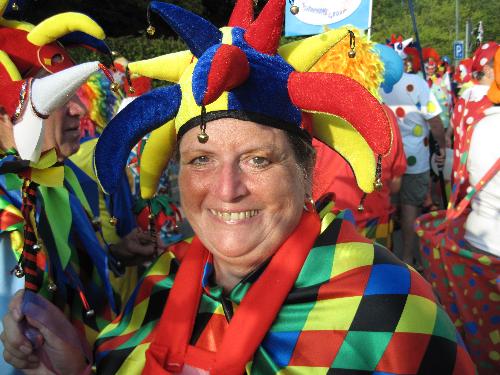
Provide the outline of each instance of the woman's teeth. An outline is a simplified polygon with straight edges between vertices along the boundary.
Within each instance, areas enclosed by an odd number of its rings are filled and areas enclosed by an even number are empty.
[[[218,211],[211,209],[209,210],[212,214],[217,216],[223,220],[229,222],[233,222],[242,220],[250,218],[258,214],[259,210],[252,210],[236,212]]]

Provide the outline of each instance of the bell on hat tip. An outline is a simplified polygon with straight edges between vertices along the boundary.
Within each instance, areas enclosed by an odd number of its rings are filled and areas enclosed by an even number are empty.
[[[382,190],[383,184],[380,179],[377,179],[374,184],[375,189],[378,191]]]
[[[111,218],[110,216],[109,222],[112,226],[116,226],[116,225],[118,221],[118,219],[116,217],[112,216]]]
[[[128,90],[130,94],[131,92],[131,94],[135,93],[135,89],[134,88],[130,86]]]
[[[13,11],[17,11],[19,10],[19,6],[17,5],[18,4],[14,2],[12,5],[12,9]]]
[[[87,318],[91,318],[95,315],[95,311],[92,309],[90,309],[85,312]]]
[[[358,213],[359,212],[363,212],[364,210],[364,208],[363,204],[359,204],[357,208]]]
[[[113,51],[115,50],[111,51],[111,55],[114,57],[118,56],[119,54],[119,52],[117,51]]]
[[[348,57],[350,58],[354,58],[356,55],[356,51],[353,49],[351,49],[348,53]]]
[[[299,7],[295,5],[294,5],[290,7],[290,12],[294,15],[298,14],[299,12]]]
[[[209,138],[209,136],[205,133],[199,133],[197,137],[199,142],[204,144],[205,142],[206,144]]]
[[[113,92],[117,93],[119,90],[119,84],[115,82],[112,82],[110,87]]]
[[[53,292],[57,291],[57,286],[54,282],[50,282],[48,285],[48,287],[49,291]]]
[[[14,275],[18,278],[20,278],[24,277],[24,272],[22,268],[23,267],[17,266],[16,267],[14,271]]]
[[[154,35],[156,30],[154,26],[150,25],[149,25],[146,30],[147,34],[151,36],[153,36]]]

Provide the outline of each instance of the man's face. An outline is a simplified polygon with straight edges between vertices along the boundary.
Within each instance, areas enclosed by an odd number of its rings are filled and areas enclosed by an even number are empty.
[[[44,137],[42,150],[45,151],[55,148],[58,156],[58,160],[62,161],[77,152],[80,146],[80,120],[87,112],[84,105],[75,94],[67,104],[51,113],[48,119],[44,121]]]
[[[42,151],[47,151],[53,148],[56,150],[59,161],[63,161],[78,151],[80,146],[80,119],[87,114],[87,110],[76,94],[66,103],[60,108],[52,112],[48,118],[44,122],[44,137],[42,147]],[[36,78],[42,78],[51,74],[46,71],[41,69],[36,75]]]

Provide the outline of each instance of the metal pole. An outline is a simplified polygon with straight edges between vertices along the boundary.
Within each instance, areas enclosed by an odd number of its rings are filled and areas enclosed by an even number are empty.
[[[455,3],[455,40],[459,41],[459,0],[456,0]]]
[[[470,37],[471,33],[471,21],[469,18],[466,22],[465,26],[465,55],[463,55],[467,58],[469,54]]]
[[[424,60],[422,52],[422,50],[419,38],[418,30],[416,22],[416,19],[414,11],[413,2],[412,0],[409,0],[408,3],[414,31],[415,35],[416,46],[418,53],[419,58],[423,76],[425,80],[427,80],[426,75],[424,64]]]

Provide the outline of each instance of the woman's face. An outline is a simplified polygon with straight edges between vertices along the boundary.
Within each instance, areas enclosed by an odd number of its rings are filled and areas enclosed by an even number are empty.
[[[182,207],[193,229],[203,243],[213,254],[215,259],[242,269],[254,268],[270,257],[285,240],[297,225],[301,217],[306,193],[304,176],[295,160],[294,153],[283,131],[251,122],[233,119],[221,119],[207,123],[208,142],[203,144],[198,141],[199,128],[193,128],[184,135],[180,143],[180,165],[179,181]]]

